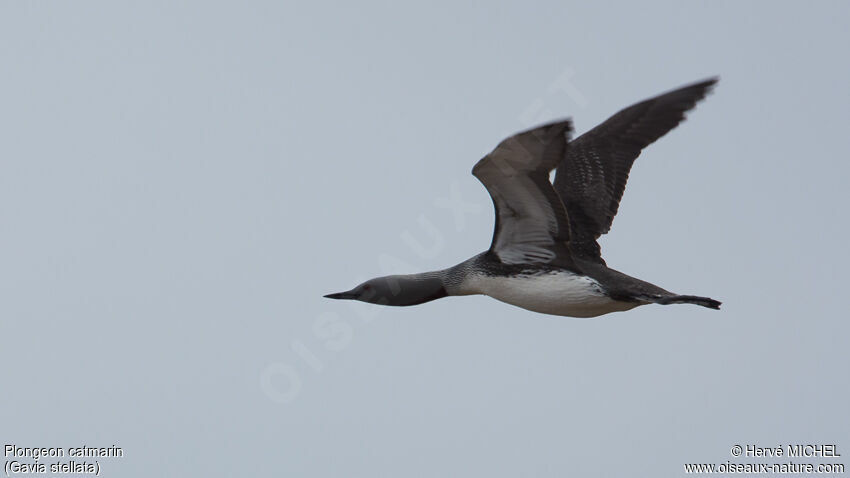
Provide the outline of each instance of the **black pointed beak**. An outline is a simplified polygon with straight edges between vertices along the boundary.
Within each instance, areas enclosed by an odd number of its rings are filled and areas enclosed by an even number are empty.
[[[350,292],[338,292],[340,293],[336,293],[328,294],[324,296],[325,298],[336,299],[346,299],[351,300],[356,299],[356,295]]]

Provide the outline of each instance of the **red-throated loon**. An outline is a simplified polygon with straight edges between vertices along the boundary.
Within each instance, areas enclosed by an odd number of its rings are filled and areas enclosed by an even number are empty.
[[[676,294],[609,268],[602,258],[597,239],[609,231],[625,188],[631,166],[642,150],[681,123],[686,113],[709,93],[718,80],[714,78],[677,89],[627,107],[571,142],[572,125],[569,119],[549,123],[507,138],[475,165],[472,172],[484,185],[492,198],[496,212],[493,239],[488,250],[448,269],[417,274],[388,276],[372,279],[346,292],[327,294],[327,298],[356,300],[384,305],[405,306],[419,304],[447,296],[483,294],[513,305],[541,313],[575,317],[591,317],[652,303],[661,304],[689,303],[719,310],[720,302],[706,297]],[[549,173],[557,167],[554,183],[550,183]]]

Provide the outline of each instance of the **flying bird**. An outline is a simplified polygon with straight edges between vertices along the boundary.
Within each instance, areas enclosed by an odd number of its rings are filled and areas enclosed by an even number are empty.
[[[706,297],[676,294],[608,267],[602,257],[598,237],[609,232],[623,194],[631,167],[643,149],[680,124],[691,109],[711,91],[718,79],[712,78],[653,97],[623,109],[571,142],[572,125],[569,119],[552,122],[517,134],[506,139],[473,167],[472,174],[481,181],[491,196],[495,209],[495,226],[492,241],[488,250],[450,268],[417,274],[385,276],[369,280],[346,292],[327,294],[327,298],[346,299],[393,306],[412,306],[448,296],[483,294],[509,304],[540,313],[574,317],[593,317],[617,311],[626,311],[645,304],[694,304],[718,310],[722,302]],[[550,172],[556,168],[555,182],[550,182]]]

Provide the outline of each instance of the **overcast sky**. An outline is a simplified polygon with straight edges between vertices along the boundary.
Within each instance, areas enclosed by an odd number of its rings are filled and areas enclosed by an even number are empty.
[[[121,446],[125,457],[101,460],[101,476],[448,477],[681,476],[684,463],[756,462],[729,455],[734,444],[834,443],[849,457],[847,267],[850,83],[848,2],[448,2],[407,7],[394,2],[225,2],[3,1],[0,5],[0,301],[0,442],[24,447]],[[484,250],[490,244],[493,216],[490,198],[469,170],[506,135],[550,119],[571,116],[580,134],[626,105],[681,85],[715,75],[722,77],[717,89],[681,126],[645,151],[635,164],[618,216],[601,245],[609,266],[680,293],[706,295],[724,301],[721,312],[693,306],[649,306],[588,320],[545,316],[480,297],[449,298],[407,309],[322,299],[372,276],[444,268]]]

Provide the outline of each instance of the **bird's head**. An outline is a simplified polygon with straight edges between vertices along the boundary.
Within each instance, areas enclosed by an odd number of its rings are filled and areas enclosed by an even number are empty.
[[[328,294],[323,297],[334,299],[353,300],[385,305],[390,303],[392,298],[399,293],[399,287],[395,283],[395,293],[387,277],[381,277],[368,280],[348,291]]]
[[[397,275],[374,278],[363,283],[348,291],[324,295],[325,298],[353,300],[383,305],[400,306],[416,305],[446,296],[447,292],[439,278],[428,274],[414,274],[412,275]]]

